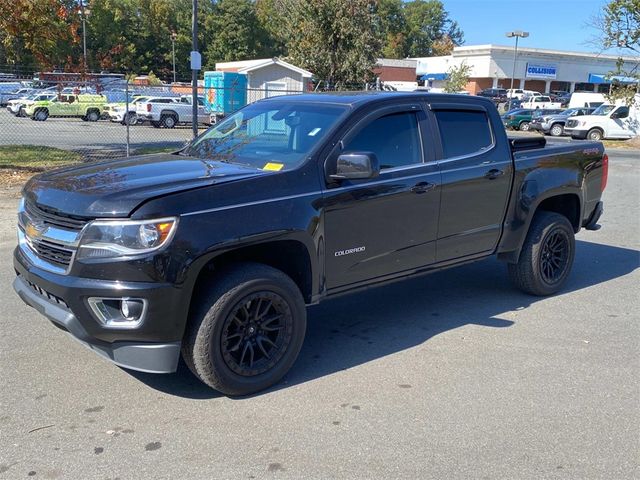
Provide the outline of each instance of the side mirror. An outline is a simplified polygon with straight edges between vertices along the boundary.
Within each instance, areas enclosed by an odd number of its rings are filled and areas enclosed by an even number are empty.
[[[335,174],[330,175],[330,178],[337,180],[352,179],[368,179],[377,177],[380,170],[378,160],[375,154],[371,152],[353,152],[339,155],[337,162]]]

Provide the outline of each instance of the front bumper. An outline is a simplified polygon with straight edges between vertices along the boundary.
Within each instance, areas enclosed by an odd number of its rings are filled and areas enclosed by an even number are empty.
[[[124,118],[124,112],[114,111],[109,111],[108,114],[109,119],[113,122],[122,122]]]
[[[176,309],[178,292],[171,285],[136,282],[114,282],[60,275],[44,271],[30,264],[17,247],[14,253],[14,265],[17,275],[13,285],[15,291],[25,303],[39,311],[55,325],[101,356],[122,367],[150,373],[170,373],[176,371],[180,353],[182,331],[179,319],[183,315]],[[120,298],[129,296],[146,298],[150,307],[142,324],[137,329],[117,329],[105,327],[96,320],[87,302],[88,297]]]
[[[539,131],[543,133],[547,133],[550,131],[550,127],[551,126],[546,123],[536,122],[531,122],[530,125],[530,130],[532,130]]]
[[[571,136],[571,138],[576,139],[585,139],[587,138],[588,130],[584,130],[575,128],[570,128],[564,127],[564,131],[566,134]]]

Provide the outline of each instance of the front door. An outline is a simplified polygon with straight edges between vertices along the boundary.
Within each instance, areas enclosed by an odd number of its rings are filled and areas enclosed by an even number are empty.
[[[368,115],[347,133],[328,161],[334,161],[338,154],[350,152],[372,152],[377,156],[381,169],[378,178],[343,182],[328,188],[324,193],[324,217],[326,286],[328,290],[355,284],[387,275],[411,270],[434,262],[440,194],[440,175],[427,136],[426,115],[419,104],[384,108]]]
[[[494,250],[500,237],[512,181],[513,169],[510,150],[507,144],[497,145],[489,120],[488,112],[484,108],[471,105],[462,105],[458,108],[432,105],[441,142],[440,163],[442,178],[442,192],[437,247],[437,261],[441,262],[476,254],[486,253]]]

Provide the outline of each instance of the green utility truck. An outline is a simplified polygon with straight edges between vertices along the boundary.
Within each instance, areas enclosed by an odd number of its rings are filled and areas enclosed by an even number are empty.
[[[90,121],[94,122],[100,119],[102,112],[107,101],[105,96],[92,94],[71,94],[69,95],[60,95],[50,100],[37,101],[25,108],[25,114],[33,120],[40,121],[44,121],[51,117],[78,117],[85,121]]]

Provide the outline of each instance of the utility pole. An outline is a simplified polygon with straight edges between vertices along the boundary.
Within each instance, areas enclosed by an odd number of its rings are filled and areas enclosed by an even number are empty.
[[[175,42],[177,38],[177,34],[174,30],[171,34],[172,48],[172,54],[173,74],[173,83],[176,83],[176,73],[175,52]]]
[[[80,0],[80,5],[82,21],[83,39],[83,69],[86,74],[87,68],[87,59],[86,36],[86,15],[84,3],[85,0]]]
[[[201,68],[201,57],[198,51],[198,29],[197,18],[198,0],[192,0],[192,50],[191,54],[192,84],[192,124],[193,138],[197,137],[198,133],[198,73]]]

